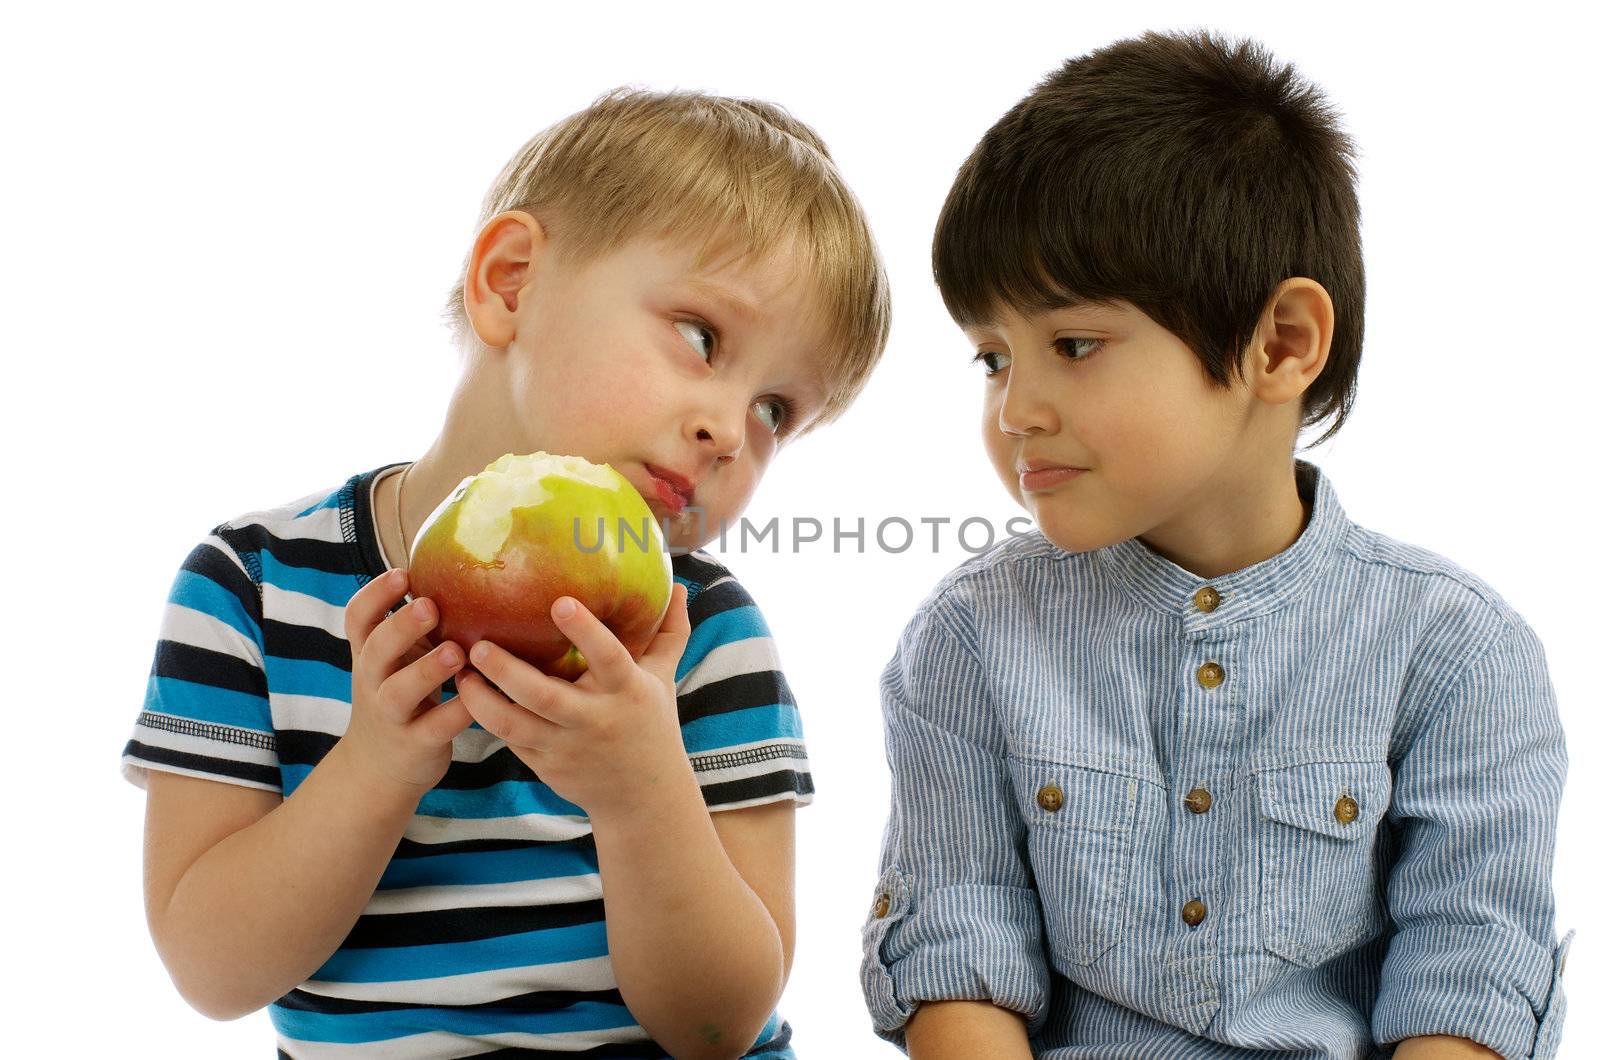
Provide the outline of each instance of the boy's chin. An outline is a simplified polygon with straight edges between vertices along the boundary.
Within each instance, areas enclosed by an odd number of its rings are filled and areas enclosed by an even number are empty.
[[[1049,512],[1029,511],[1036,527],[1047,540],[1056,547],[1067,552],[1087,552],[1106,547],[1123,539],[1100,529],[1084,525],[1080,521],[1060,518]]]

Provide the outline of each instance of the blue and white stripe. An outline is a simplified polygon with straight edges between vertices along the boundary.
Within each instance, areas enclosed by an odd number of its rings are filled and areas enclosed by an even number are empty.
[[[502,1051],[522,1056],[663,1056],[622,1003],[606,945],[604,899],[591,829],[583,811],[538,781],[498,739],[474,726],[456,739],[447,775],[421,801],[372,897],[347,939],[309,980],[270,1007],[282,1055],[298,1058],[477,1056]],[[343,487],[221,525],[190,554],[173,585],[142,711],[122,759],[126,776],[142,785],[146,770],[159,769],[291,794],[341,736],[350,718],[350,648],[343,634],[345,604],[358,588],[386,568],[374,530],[370,497],[381,469],[353,477]],[[782,800],[809,803],[813,786],[800,721],[764,619],[740,584],[710,556],[697,553],[674,558],[674,576],[689,589],[692,633],[676,678],[684,740],[709,808],[722,810]],[[788,1026],[774,1014],[750,1057],[790,1057]]]

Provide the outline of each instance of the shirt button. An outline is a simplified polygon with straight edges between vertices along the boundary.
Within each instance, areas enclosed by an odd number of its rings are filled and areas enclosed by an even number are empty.
[[[1197,679],[1202,686],[1208,689],[1215,689],[1223,683],[1225,676],[1223,668],[1215,662],[1208,662],[1197,669]]]
[[[1208,613],[1216,609],[1220,602],[1220,595],[1213,587],[1207,586],[1197,591],[1194,596],[1194,603],[1198,610]]]
[[[1036,796],[1036,803],[1047,812],[1054,813],[1060,810],[1063,804],[1064,798],[1062,790],[1053,783],[1040,788]]]
[[[1204,921],[1207,915],[1207,908],[1203,902],[1196,899],[1185,903],[1181,911],[1182,920],[1190,927],[1196,927]]]
[[[1208,790],[1202,787],[1196,787],[1187,793],[1183,800],[1184,807],[1193,814],[1202,815],[1208,812],[1212,804],[1212,797]]]
[[[878,896],[875,903],[873,911],[875,917],[880,919],[885,917],[889,913],[891,906],[890,896],[885,893]]]
[[[1359,815],[1359,805],[1355,799],[1348,795],[1344,795],[1337,800],[1334,806],[1334,817],[1342,824],[1349,824],[1355,821]]]

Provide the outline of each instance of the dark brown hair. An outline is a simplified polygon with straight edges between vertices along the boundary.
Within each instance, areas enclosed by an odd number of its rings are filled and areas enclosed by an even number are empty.
[[[1353,145],[1319,91],[1253,41],[1230,41],[1204,31],[1183,34],[1147,33],[1069,61],[1046,78],[987,132],[961,168],[938,219],[933,248],[934,275],[948,310],[960,326],[989,322],[1002,305],[1027,314],[1074,303],[1126,300],[1187,343],[1219,388],[1238,377],[1241,358],[1275,285],[1295,275],[1316,279],[1331,296],[1337,319],[1327,364],[1303,395],[1302,426],[1334,421],[1314,446],[1339,431],[1353,404],[1363,330],[1364,287]]]

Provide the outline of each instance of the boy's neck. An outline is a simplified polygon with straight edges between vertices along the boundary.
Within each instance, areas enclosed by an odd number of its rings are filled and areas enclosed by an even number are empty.
[[[1147,548],[1199,577],[1209,580],[1241,570],[1273,557],[1292,546],[1310,522],[1313,504],[1300,496],[1293,460],[1267,472],[1239,476],[1226,481],[1205,483],[1194,492],[1191,504],[1173,519],[1137,538]]]
[[[409,550],[426,519],[463,479],[476,474],[507,451],[503,426],[505,381],[496,376],[496,361],[481,352],[469,358],[449,405],[442,430],[427,451],[413,462],[403,479],[398,472],[378,481],[373,498],[377,527],[385,555],[394,566],[408,566]]]

